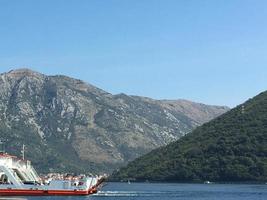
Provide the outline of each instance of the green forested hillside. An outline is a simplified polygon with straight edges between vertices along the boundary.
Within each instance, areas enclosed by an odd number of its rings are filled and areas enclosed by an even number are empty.
[[[117,172],[113,174],[112,179],[117,180],[132,178],[139,181],[147,180],[160,181],[186,181],[190,182],[207,180],[212,181],[224,181],[228,182],[251,181],[267,181],[267,92],[264,92],[243,104],[235,108],[212,121],[201,126],[177,141],[166,146],[155,150],[135,160]]]

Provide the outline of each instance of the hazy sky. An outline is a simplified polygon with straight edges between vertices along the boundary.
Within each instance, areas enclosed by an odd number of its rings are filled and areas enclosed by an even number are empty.
[[[81,79],[105,90],[112,93],[125,93],[146,96],[158,99],[175,99],[182,98],[209,104],[227,105],[232,107],[267,89],[267,0],[116,0],[46,0],[42,1],[34,0],[0,0],[0,72],[4,72],[14,68],[27,67],[46,74],[62,74]]]

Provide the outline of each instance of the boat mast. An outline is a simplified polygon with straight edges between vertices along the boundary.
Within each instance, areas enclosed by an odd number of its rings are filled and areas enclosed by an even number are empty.
[[[22,155],[22,159],[25,160],[25,145],[23,143],[22,148],[22,152],[21,150]]]
[[[0,141],[0,153],[5,153],[5,145],[3,141],[1,139]]]

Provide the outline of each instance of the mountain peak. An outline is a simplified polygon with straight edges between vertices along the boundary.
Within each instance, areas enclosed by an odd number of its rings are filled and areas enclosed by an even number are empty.
[[[17,77],[26,76],[44,76],[44,75],[38,72],[32,70],[28,68],[17,68],[19,69],[12,70],[4,74],[7,74],[11,76]]]
[[[12,147],[6,150],[18,156],[22,143],[32,148],[28,153],[29,158],[35,162],[38,170],[47,171],[59,170],[84,172],[90,169],[110,171],[123,164],[158,147],[169,143],[189,132],[199,124],[197,120],[188,115],[188,107],[181,111],[175,109],[178,105],[168,107],[158,103],[154,100],[146,98],[129,96],[125,94],[113,95],[83,81],[62,75],[48,76],[25,68],[21,68],[1,74],[0,79],[0,137],[9,141]],[[222,113],[221,109],[216,111],[211,107],[206,107],[205,113],[211,111],[212,119]],[[200,110],[201,119],[210,119]],[[45,158],[49,158],[54,163],[47,163]]]

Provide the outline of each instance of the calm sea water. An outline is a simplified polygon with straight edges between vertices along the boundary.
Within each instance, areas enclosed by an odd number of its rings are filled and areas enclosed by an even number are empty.
[[[23,200],[61,200],[65,199],[70,200],[83,200],[81,199],[88,200],[267,200],[267,185],[259,185],[215,184],[176,184],[142,183],[108,183],[100,192],[95,195],[90,196],[74,197],[23,197],[5,198],[1,197],[0,199],[4,199]]]

